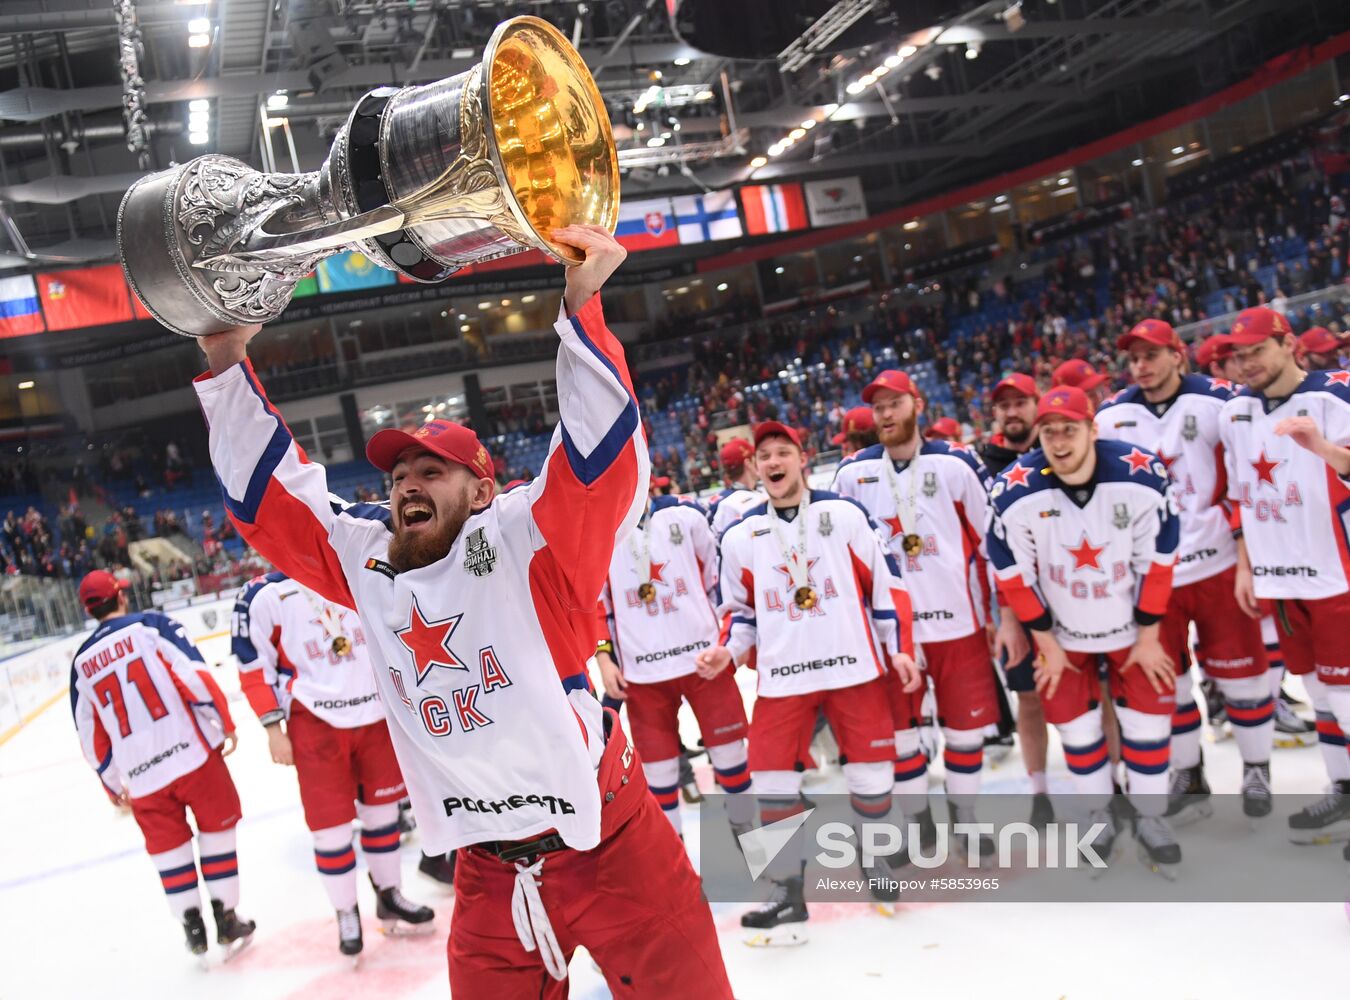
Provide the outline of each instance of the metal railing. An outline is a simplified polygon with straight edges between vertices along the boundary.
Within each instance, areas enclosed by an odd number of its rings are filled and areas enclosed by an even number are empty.
[[[1339,284],[1291,297],[1264,303],[1285,315],[1296,333],[1305,332],[1309,327],[1336,324],[1343,331],[1350,322],[1350,284]],[[1208,318],[1176,328],[1178,335],[1187,343],[1202,340],[1214,334],[1228,332],[1241,309]]]

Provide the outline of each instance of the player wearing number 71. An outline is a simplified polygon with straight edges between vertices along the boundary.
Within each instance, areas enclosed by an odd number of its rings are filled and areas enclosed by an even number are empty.
[[[130,613],[123,583],[100,569],[85,576],[79,587],[80,602],[100,624],[73,657],[70,687],[72,711],[84,756],[98,773],[110,798],[130,805],[175,916],[182,922],[190,952],[204,955],[207,943],[198,890],[198,867],[186,814],[190,808],[197,825],[201,875],[207,883],[219,942],[231,954],[250,940],[255,924],[234,914],[240,893],[234,831],[241,815],[240,800],[223,758],[235,749],[233,725],[221,691],[204,671],[205,663],[178,623],[158,611]]]

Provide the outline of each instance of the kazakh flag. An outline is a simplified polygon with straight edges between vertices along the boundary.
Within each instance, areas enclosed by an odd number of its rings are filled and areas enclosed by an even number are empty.
[[[319,289],[325,293],[354,291],[397,284],[394,272],[382,269],[360,252],[344,252],[321,261],[317,269]]]

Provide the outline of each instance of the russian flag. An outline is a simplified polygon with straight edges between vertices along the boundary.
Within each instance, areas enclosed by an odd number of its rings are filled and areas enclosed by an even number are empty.
[[[44,325],[36,286],[32,275],[23,274],[9,277],[0,278],[0,338],[13,337],[43,332]]]
[[[688,244],[716,240],[739,238],[744,234],[735,203],[733,192],[728,190],[693,196],[682,196],[672,199],[680,244]]]
[[[808,227],[808,215],[802,188],[798,182],[778,185],[752,185],[740,187],[740,193],[746,224],[746,233],[753,235],[787,232]]]
[[[620,203],[618,222],[615,235],[619,242],[629,250],[639,251],[679,245],[680,239],[670,198],[660,198]]]

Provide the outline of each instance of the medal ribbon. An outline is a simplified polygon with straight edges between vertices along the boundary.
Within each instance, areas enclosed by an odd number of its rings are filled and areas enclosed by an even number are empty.
[[[629,549],[636,565],[640,581],[644,584],[651,584],[651,574],[650,537],[649,530],[649,506],[644,511],[639,523],[629,535],[628,540]],[[642,538],[642,546],[640,552],[635,538],[638,534]]]
[[[780,530],[781,518],[773,504],[769,505],[772,529],[791,579],[794,592],[809,585],[809,561],[806,556],[807,542],[807,515],[809,503],[809,491],[804,491],[796,519],[798,531],[797,547],[789,547]]]
[[[916,451],[915,457],[906,464],[910,474],[907,495],[902,503],[893,461],[887,455],[884,466],[888,485],[896,512],[900,518],[902,531],[907,534],[915,532],[918,518],[917,484],[918,480],[917,471],[918,455]]]

